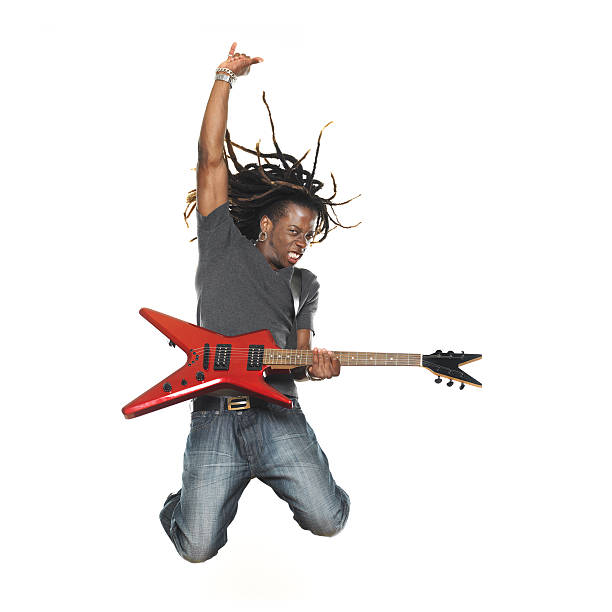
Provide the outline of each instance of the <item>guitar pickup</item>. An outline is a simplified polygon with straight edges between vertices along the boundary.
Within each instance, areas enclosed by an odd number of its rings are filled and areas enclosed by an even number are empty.
[[[249,345],[248,357],[247,364],[247,371],[257,371],[262,369],[263,365],[264,349],[264,345]]]
[[[230,362],[232,344],[217,344],[215,351],[214,364],[213,366],[214,370],[228,370]]]

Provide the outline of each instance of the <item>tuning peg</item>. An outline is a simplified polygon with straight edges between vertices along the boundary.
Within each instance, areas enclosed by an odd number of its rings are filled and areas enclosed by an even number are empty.
[[[441,384],[442,380],[438,375],[438,378],[435,379],[435,383],[439,384],[440,382]]]
[[[175,343],[171,340],[169,340],[169,346],[173,348],[176,347]]]
[[[462,382],[459,388],[461,390],[463,390],[465,388],[465,384]]]
[[[455,382],[451,379],[449,379],[448,383],[447,381],[447,386],[450,387],[452,387],[454,383]]]

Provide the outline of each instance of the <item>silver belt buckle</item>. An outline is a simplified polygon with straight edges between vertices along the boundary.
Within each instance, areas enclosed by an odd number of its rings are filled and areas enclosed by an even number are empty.
[[[249,396],[236,396],[232,397],[227,397],[227,410],[245,410],[251,408]]]

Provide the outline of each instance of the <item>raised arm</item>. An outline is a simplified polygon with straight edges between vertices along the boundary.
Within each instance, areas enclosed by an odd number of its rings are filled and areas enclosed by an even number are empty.
[[[224,140],[227,122],[229,93],[231,88],[228,82],[220,80],[215,80],[206,108],[202,124],[198,146],[197,181],[197,206],[200,213],[205,217],[228,200],[228,176],[223,154]],[[237,43],[233,42],[227,60],[221,63],[218,68],[228,68],[237,76],[249,74],[250,66],[263,61],[261,57],[252,58],[242,53],[235,53]]]

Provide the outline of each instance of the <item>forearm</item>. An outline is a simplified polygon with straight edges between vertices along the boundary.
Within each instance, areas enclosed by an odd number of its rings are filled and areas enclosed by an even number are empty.
[[[230,88],[230,84],[225,81],[220,80],[216,80],[213,85],[212,90],[206,108],[201,128],[198,146],[198,163],[202,165],[220,162],[223,158],[224,139],[226,130],[228,113],[228,104]]]
[[[198,146],[198,165],[203,168],[221,163],[223,159],[224,143],[228,114],[228,103],[231,86],[228,82],[221,80],[215,80],[212,89],[206,108],[201,128]],[[258,57],[251,58],[243,53],[234,53],[238,43],[234,42],[231,47],[227,59],[218,66],[217,71],[222,70],[229,71],[234,78],[248,73],[251,65],[262,62],[264,58]]]

